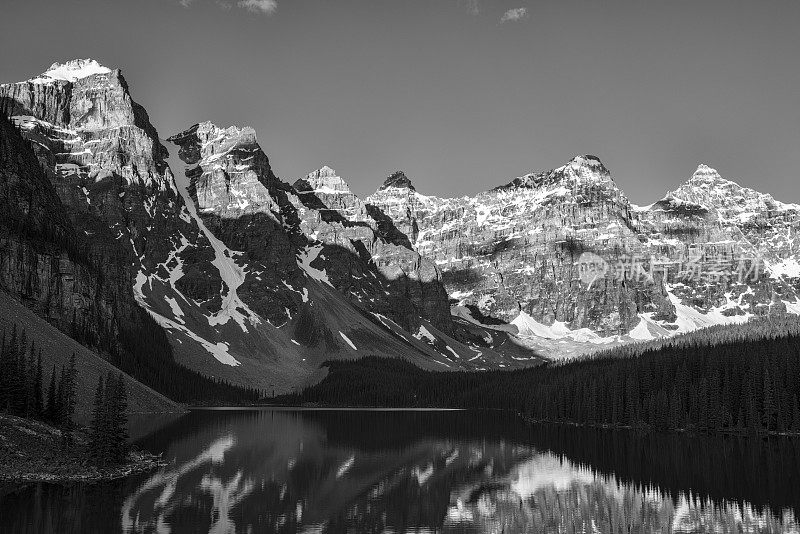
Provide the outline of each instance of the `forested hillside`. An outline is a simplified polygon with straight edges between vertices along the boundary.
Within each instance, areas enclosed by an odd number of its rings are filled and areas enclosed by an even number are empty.
[[[770,323],[760,338],[746,339],[744,334],[705,332],[677,340],[666,346],[645,348],[637,355],[609,352],[594,359],[542,366],[520,371],[463,372],[449,373],[423,371],[405,362],[367,358],[354,362],[330,362],[328,376],[320,383],[284,401],[347,405],[449,407],[514,410],[533,420],[615,427],[639,427],[666,430],[726,431],[788,433],[800,433],[800,337],[795,323],[788,321],[781,323]],[[713,344],[712,339],[726,339],[725,343]]]

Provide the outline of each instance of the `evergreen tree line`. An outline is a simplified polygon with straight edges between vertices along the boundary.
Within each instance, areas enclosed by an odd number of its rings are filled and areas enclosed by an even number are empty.
[[[330,372],[323,382],[280,400],[292,403],[318,403],[340,405],[453,407],[514,410],[536,421],[585,424],[595,426],[652,428],[662,430],[688,430],[706,432],[800,433],[800,335],[793,333],[752,340],[741,340],[719,344],[680,343],[644,350],[641,354],[625,357],[608,353],[601,357],[562,364],[545,364],[534,368],[514,371],[452,372],[424,371],[403,360],[389,360],[372,357],[352,362],[326,362]]]
[[[68,448],[73,445],[74,419],[76,399],[77,373],[75,355],[71,356],[68,367],[63,365],[59,374],[54,366],[50,374],[49,385],[46,390],[41,349],[37,350],[34,341],[28,343],[26,329],[20,332],[13,325],[8,341],[4,332],[0,344],[0,413],[38,420],[60,428],[64,437],[62,445]],[[128,451],[127,414],[127,395],[123,375],[109,372],[107,379],[100,378],[95,396],[89,452],[91,459],[100,466],[125,462]]]
[[[45,391],[45,380],[41,349],[37,349],[33,340],[29,344],[26,329],[19,332],[15,324],[8,337],[4,331],[0,345],[0,413],[35,419],[52,424],[64,430],[68,441],[74,428],[74,421],[77,373],[74,353],[70,359],[69,366],[62,366],[59,374],[54,365],[50,374],[49,385]]]

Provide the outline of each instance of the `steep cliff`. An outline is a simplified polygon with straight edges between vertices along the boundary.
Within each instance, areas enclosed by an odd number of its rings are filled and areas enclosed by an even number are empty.
[[[407,237],[403,239],[398,229],[388,227],[389,222],[381,213],[369,209],[350,189],[346,182],[328,167],[324,167],[293,184],[304,207],[300,210],[301,228],[304,234],[326,244],[336,246],[355,256],[361,257],[377,269],[378,276],[384,280],[383,287],[372,288],[356,285],[349,273],[329,270],[339,280],[333,284],[339,288],[348,283],[350,293],[358,300],[365,301],[364,296],[369,294],[367,301],[374,311],[388,315],[408,330],[416,332],[421,324],[417,316],[426,319],[442,331],[452,333],[453,327],[449,309],[448,298],[441,281],[441,275],[436,265],[413,250]]]
[[[103,358],[161,392],[181,400],[194,397],[185,394],[187,382],[199,378],[176,366],[166,337],[163,332],[136,303],[129,284],[114,278],[114,273],[125,272],[125,264],[120,262],[120,255],[94,246],[90,238],[78,230],[35,155],[30,142],[21,137],[25,132],[12,124],[3,114],[0,118],[0,299],[3,303],[3,321],[8,329],[13,324],[31,329],[27,335],[46,351],[45,360],[67,362],[70,351],[78,354],[81,382],[91,386],[99,371],[108,372],[112,367]],[[131,383],[131,409],[175,412],[176,406],[140,383]],[[64,334],[72,338],[67,344],[57,338]]]
[[[183,213],[179,197],[164,160],[166,153],[144,109],[132,100],[125,80],[120,71],[108,69],[91,60],[75,60],[62,64],[55,64],[43,74],[28,81],[0,86],[0,100],[31,143],[48,180],[54,187],[75,229],[91,243],[89,253],[106,259],[103,272],[105,283],[113,288],[115,303],[125,317],[135,314],[139,308],[131,295],[132,282],[140,270],[155,272],[163,270],[175,245],[174,234],[194,237],[197,233]]]
[[[2,115],[0,119],[0,187],[0,288],[25,302],[40,315],[65,332],[71,332],[94,345],[110,350],[116,348],[112,340],[119,335],[121,314],[113,287],[104,284],[90,258],[88,243],[77,235],[65,209],[35,156],[30,142],[24,140],[19,130]]]

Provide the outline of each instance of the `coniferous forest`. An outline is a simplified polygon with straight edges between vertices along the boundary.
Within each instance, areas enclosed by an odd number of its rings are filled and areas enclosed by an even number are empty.
[[[18,329],[15,324],[9,331],[0,333],[0,414],[40,421],[60,430],[62,436],[60,447],[64,450],[73,450],[76,432],[82,432],[75,423],[77,378],[78,370],[74,353],[66,365],[44,369],[42,351],[24,329]],[[106,378],[100,378],[95,395],[86,451],[91,462],[100,467],[117,465],[125,462],[128,452],[128,439],[127,392],[122,372],[109,372]],[[186,371],[169,391],[178,397],[234,403],[258,399],[258,391],[233,386],[224,382],[204,377],[198,373],[181,368]]]
[[[42,366],[42,354],[33,341],[28,342],[26,330],[18,331],[15,326],[7,337],[4,332],[0,344],[0,413],[41,420],[60,428],[68,435],[74,428],[73,418],[75,410],[76,371],[74,354],[71,358],[69,366],[64,366],[60,369],[44,370]]]
[[[77,371],[74,354],[67,365],[58,370],[54,366],[48,375],[42,367],[42,351],[37,349],[33,341],[28,343],[26,330],[19,331],[13,327],[8,340],[3,336],[0,345],[0,369],[4,370],[0,376],[0,413],[41,421],[60,429],[62,433],[62,448],[71,449],[74,442]],[[107,380],[100,379],[96,395],[89,447],[89,457],[98,465],[120,464],[126,460],[128,448],[127,419],[127,399],[125,385],[122,373],[115,375],[110,372]]]
[[[800,433],[800,337],[794,328],[783,328],[765,338],[752,340],[740,339],[713,345],[707,331],[667,345],[647,348],[632,356],[628,347],[616,354],[612,350],[593,359],[563,363],[551,363],[521,371],[447,372],[426,372],[402,360],[389,361],[372,357],[350,362],[328,362],[329,374],[322,382],[299,393],[277,399],[281,402],[335,405],[441,407],[512,410],[536,421],[614,427],[631,427],[708,432]]]

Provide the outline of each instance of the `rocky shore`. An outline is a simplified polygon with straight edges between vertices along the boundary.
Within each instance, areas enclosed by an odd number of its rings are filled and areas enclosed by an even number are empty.
[[[139,451],[130,452],[126,463],[107,467],[98,467],[91,462],[87,453],[88,436],[84,430],[74,432],[72,446],[64,448],[64,436],[61,430],[41,422],[12,416],[0,415],[0,483],[33,482],[77,482],[113,480],[152,470],[164,465],[164,461],[158,456]]]

